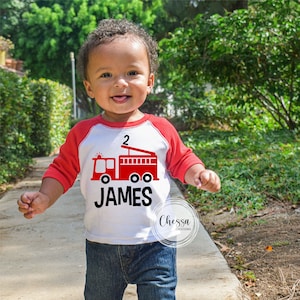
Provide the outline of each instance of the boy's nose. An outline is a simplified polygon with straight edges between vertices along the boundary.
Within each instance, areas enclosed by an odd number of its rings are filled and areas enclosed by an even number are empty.
[[[128,86],[128,82],[124,79],[126,78],[120,76],[120,77],[117,78],[115,82],[115,87],[126,87]]]

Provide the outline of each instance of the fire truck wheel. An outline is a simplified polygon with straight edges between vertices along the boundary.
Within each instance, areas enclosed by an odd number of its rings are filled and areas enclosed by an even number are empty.
[[[147,173],[143,175],[143,181],[147,183],[151,181],[152,179],[152,175],[148,173]]]
[[[139,181],[140,178],[138,174],[132,174],[130,177],[131,182],[135,183]]]
[[[107,175],[103,175],[101,178],[101,182],[104,184],[106,184],[110,181],[110,177]]]

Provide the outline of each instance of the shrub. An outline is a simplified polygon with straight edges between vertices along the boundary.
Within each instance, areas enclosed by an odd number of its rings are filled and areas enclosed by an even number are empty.
[[[51,88],[51,104],[52,106],[50,120],[51,126],[50,130],[51,152],[56,151],[63,143],[70,128],[70,124],[72,105],[72,90],[68,86],[60,84],[57,82],[47,81]]]
[[[13,73],[0,69],[0,129],[1,133],[0,138],[0,184],[6,183],[23,177],[26,170],[32,161],[32,157],[37,156],[47,155],[56,150],[64,141],[70,126],[70,119],[72,103],[72,92],[68,87],[52,81],[44,79],[32,81],[26,77],[20,77]]]
[[[22,176],[29,163],[31,160],[32,146],[30,136],[31,138],[31,112],[33,99],[29,88],[27,76],[22,78],[13,73],[0,69],[0,129],[1,133],[0,138],[0,183],[4,183]]]
[[[56,151],[64,141],[70,126],[70,121],[72,101],[72,93],[69,87],[50,80],[42,79],[35,80],[30,83],[30,87],[34,96],[34,100],[32,110],[32,132],[31,139],[34,146],[34,151],[33,155],[36,156],[48,155],[52,152]]]
[[[34,146],[33,156],[39,156],[51,153],[50,129],[51,127],[50,119],[51,107],[51,91],[48,84],[43,83],[35,80],[30,83],[30,88],[33,94],[34,98],[32,109],[31,119],[32,127],[31,141]]]

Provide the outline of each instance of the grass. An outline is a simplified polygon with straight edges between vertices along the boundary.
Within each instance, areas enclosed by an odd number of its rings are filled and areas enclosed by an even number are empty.
[[[244,271],[243,274],[243,279],[247,281],[255,282],[257,279],[253,271]]]
[[[290,245],[290,242],[285,240],[281,241],[274,241],[272,244],[273,247],[281,247]]]
[[[220,193],[215,194],[199,191],[192,187],[188,187],[187,192],[189,201],[200,207],[203,210],[212,210],[227,207],[229,208],[234,207],[240,214],[247,215],[251,214],[263,208],[269,200],[288,202],[295,204],[300,203],[300,191],[299,187],[300,177],[300,145],[299,134],[286,130],[268,131],[270,132],[240,131],[235,132],[223,131],[199,130],[180,133],[185,143],[194,150],[197,155],[203,160],[207,168],[215,170],[219,174],[222,184],[222,189]]]

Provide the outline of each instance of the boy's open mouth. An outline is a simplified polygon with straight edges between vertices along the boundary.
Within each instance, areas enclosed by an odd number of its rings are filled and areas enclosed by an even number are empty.
[[[120,103],[126,102],[129,98],[129,96],[127,95],[121,95],[119,96],[113,96],[112,98],[115,102]]]

